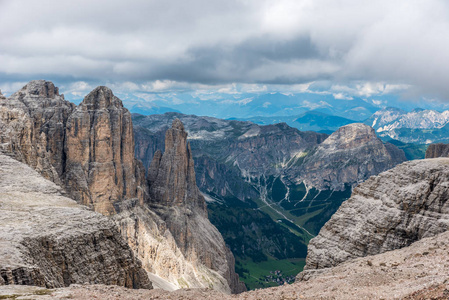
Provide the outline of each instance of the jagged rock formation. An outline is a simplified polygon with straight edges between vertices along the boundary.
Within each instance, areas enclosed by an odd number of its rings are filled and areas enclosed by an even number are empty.
[[[134,141],[131,117],[129,111],[124,108],[120,99],[114,96],[109,88],[102,86],[95,89],[85,97],[83,101],[73,112],[68,119],[66,127],[67,136],[65,145],[66,161],[66,171],[64,175],[67,189],[74,198],[85,205],[92,205],[94,210],[107,215],[115,213],[114,204],[124,199],[139,198],[144,199],[145,186],[143,169],[134,157]]]
[[[218,231],[207,219],[206,203],[196,184],[194,166],[190,146],[187,142],[187,134],[182,123],[179,119],[175,119],[171,128],[167,130],[165,142],[165,151],[163,155],[159,151],[155,154],[149,170],[149,189],[152,206],[158,215],[164,220],[183,255],[190,261],[203,264],[223,277],[228,283],[232,290],[240,292],[244,290],[244,286],[238,283],[238,277],[234,271],[234,259],[230,251],[226,246],[223,239]],[[198,249],[209,249],[199,253]]]
[[[12,155],[17,159],[28,164],[41,173],[45,177],[62,186],[61,179],[65,169],[65,156],[64,151],[65,129],[65,124],[75,105],[65,100],[63,95],[59,95],[59,90],[50,82],[42,80],[37,80],[30,82],[17,92],[7,99],[5,98],[0,98],[0,147]]]
[[[389,169],[406,160],[404,152],[391,144],[384,144],[376,135],[372,127],[360,123],[354,123],[342,127],[331,135],[314,150],[312,154],[304,158],[300,175],[301,180],[319,189],[324,189],[329,188],[335,190],[343,190],[346,184],[353,185],[362,182],[371,176]],[[294,178],[296,169],[295,167],[288,173],[290,178]]]
[[[437,143],[438,144],[433,144],[429,145],[426,151],[425,158],[430,158],[445,157],[449,157],[449,144]]]
[[[145,271],[127,244],[121,237],[114,223],[106,217],[88,210],[74,201],[61,195],[61,188],[42,177],[28,166],[0,153],[0,285],[21,284],[43,286],[50,288],[68,286],[74,283],[82,284],[87,283],[93,284],[98,283],[119,285],[131,288],[151,288],[151,284]]]
[[[350,199],[346,201],[321,230],[319,235],[310,241],[305,270],[311,270],[331,267],[350,259],[358,257],[376,254],[404,247],[420,239],[438,234],[449,229],[449,158],[437,158],[403,163],[393,169],[372,177],[355,189]]]
[[[89,94],[78,107],[64,100],[52,83],[43,80],[31,82],[9,99],[0,99],[0,133],[1,149],[31,166],[45,176],[64,188],[71,197],[105,215],[110,215],[118,224],[122,235],[138,258],[143,261],[146,270],[161,277],[155,279],[168,282],[167,286],[176,288],[185,287],[209,287],[228,292],[242,291],[235,274],[233,257],[227,249],[220,234],[208,221],[204,202],[195,184],[192,158],[186,150],[185,139],[176,142],[177,136],[173,139],[175,150],[181,150],[183,141],[184,152],[175,152],[176,159],[162,160],[161,173],[185,181],[163,186],[169,190],[165,197],[161,194],[153,193],[153,199],[149,198],[148,187],[142,163],[135,159],[132,121],[129,112],[107,87],[98,87]],[[150,205],[166,203],[156,212]],[[178,218],[170,214],[175,210]],[[202,249],[209,249],[205,254]],[[153,192],[156,186],[152,184]],[[183,166],[172,165],[179,163]]]
[[[150,191],[150,197],[162,205],[167,206],[180,206],[195,210],[203,216],[207,216],[206,205],[204,199],[196,185],[194,163],[189,142],[187,144],[187,134],[182,123],[179,119],[175,119],[171,128],[166,131],[165,146],[165,151],[163,156],[161,151],[156,151],[149,169],[148,176]]]

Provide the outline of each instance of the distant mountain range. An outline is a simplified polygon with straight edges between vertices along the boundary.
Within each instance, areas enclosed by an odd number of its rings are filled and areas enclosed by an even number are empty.
[[[163,110],[215,117],[225,119],[231,118],[278,117],[298,116],[306,112],[313,111],[335,116],[338,116],[357,121],[362,121],[368,118],[375,112],[384,107],[381,103],[360,98],[340,99],[329,93],[306,93],[286,94],[275,92],[277,93],[250,93],[228,94],[224,93],[204,94],[179,93],[163,94],[141,94],[137,95],[127,94],[119,94],[125,105],[131,112],[138,113],[149,114],[145,111]]]
[[[449,119],[448,105],[434,102],[404,102],[390,96],[383,96],[372,98],[343,97],[339,95],[326,92],[318,93],[301,93],[285,94],[277,92],[273,93],[192,93],[179,91],[172,93],[157,93],[119,94],[125,105],[132,113],[138,113],[143,115],[162,114],[168,112],[174,112],[204,116],[208,116],[231,120],[250,121],[259,125],[267,125],[281,123],[285,123],[302,131],[313,131],[330,134],[342,126],[357,122],[362,122],[373,127],[380,138],[387,140],[394,139],[406,143],[424,144],[449,141],[449,129],[446,125]]]
[[[376,131],[377,135],[383,138],[389,138],[398,140],[402,142],[408,143],[427,144],[439,142],[449,142],[449,110],[441,112],[430,110],[416,109],[410,112],[405,111],[397,108],[387,108],[378,111],[364,122],[373,127]]]
[[[338,116],[331,115],[318,111],[314,110],[305,112],[303,114],[292,116],[262,117],[255,117],[243,119],[238,119],[244,121],[250,121],[257,124],[262,125],[267,125],[279,123],[285,123],[294,128],[296,128],[302,131],[313,131],[330,134],[335,131],[342,126],[347,125],[352,123],[356,123],[356,121],[342,117]]]

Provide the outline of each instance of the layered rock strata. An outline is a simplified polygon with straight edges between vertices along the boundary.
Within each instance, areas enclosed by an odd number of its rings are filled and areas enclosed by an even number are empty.
[[[65,149],[66,157],[66,172],[64,176],[66,184],[66,188],[74,198],[83,204],[92,206],[94,210],[106,215],[115,214],[114,204],[125,199],[138,198],[143,200],[145,191],[144,170],[134,157],[134,141],[131,116],[128,110],[124,108],[121,100],[114,96],[108,87],[98,87],[88,94],[67,120]]]
[[[319,235],[310,241],[305,270],[319,269],[331,267],[353,258],[377,254],[407,246],[416,241],[449,230],[449,157],[406,162],[377,176],[373,176],[355,189],[350,199],[343,203],[339,209],[320,231]]]
[[[449,276],[447,270],[447,266],[449,247],[449,231],[435,236],[418,241],[407,247],[389,252],[348,261],[336,267],[324,269],[316,272],[303,281],[298,281],[292,284],[270,288],[253,290],[239,295],[228,295],[208,289],[184,289],[173,292],[168,292],[157,289],[149,290],[130,290],[122,287],[99,285],[73,285],[69,287],[49,291],[34,287],[14,286],[0,286],[0,295],[5,298],[9,295],[26,299],[30,298],[35,299],[85,299],[104,298],[133,300],[138,299],[169,299],[174,300],[195,299],[211,299],[230,300],[243,299],[247,300],[266,299],[335,299],[348,300],[371,299],[407,299],[422,300],[433,299],[444,300],[448,299],[449,283]]]
[[[42,80],[38,80],[30,82],[17,92],[8,98],[0,98],[0,147],[14,157],[38,170],[43,176],[55,182],[59,185],[63,185],[61,179],[65,171],[65,155],[64,151],[65,131],[65,125],[69,116],[75,108],[75,105],[65,100],[64,95],[60,95],[58,88],[53,83]]]
[[[118,285],[130,288],[151,288],[151,284],[145,271],[117,230],[116,225],[109,219],[84,207],[61,195],[61,188],[42,177],[28,166],[0,153],[0,285],[21,284],[43,286],[50,288],[68,286],[75,283],[82,284],[86,283],[93,284],[97,283]]]
[[[175,158],[169,159],[168,153],[162,163],[159,177],[175,178],[175,182],[165,183],[156,178],[156,183],[152,183],[153,196],[150,200],[144,169],[141,162],[135,159],[133,129],[130,113],[108,87],[99,87],[90,92],[78,107],[64,100],[52,83],[45,81],[32,81],[10,98],[0,100],[1,149],[31,166],[45,176],[64,188],[72,198],[100,213],[111,216],[118,224],[123,237],[139,259],[143,260],[145,269],[172,288],[189,287],[209,287],[228,292],[240,291],[243,287],[238,284],[238,276],[233,272],[234,266],[233,256],[226,247],[220,234],[208,221],[204,201],[196,186],[192,159],[186,147],[185,138],[178,140],[176,133],[182,124],[171,130],[173,144],[167,143]],[[167,194],[154,193],[160,183]],[[157,210],[151,206],[158,204]]]
[[[336,190],[343,190],[346,184],[355,185],[365,180],[371,176],[389,169],[406,160],[404,152],[393,145],[389,144],[384,144],[376,135],[374,129],[367,125],[360,123],[354,123],[342,127],[335,132],[315,148],[312,154],[304,158],[300,173],[301,180],[318,189],[323,189],[330,188]],[[288,170],[289,177],[294,178],[296,175]],[[296,170],[292,167],[292,171]]]
[[[165,150],[164,155],[159,151],[155,154],[149,170],[148,180],[149,184],[149,191],[153,210],[161,217],[172,234],[177,246],[188,261],[203,265],[217,273],[226,280],[232,291],[239,292],[244,290],[244,285],[238,282],[238,277],[234,270],[234,258],[217,229],[210,223],[207,217],[206,203],[196,184],[194,166],[190,146],[187,142],[187,134],[182,123],[179,119],[175,119],[171,128],[167,130],[165,142]],[[197,251],[203,248],[207,251]]]

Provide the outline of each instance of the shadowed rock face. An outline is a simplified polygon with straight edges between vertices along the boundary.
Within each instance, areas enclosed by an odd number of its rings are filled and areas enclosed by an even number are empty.
[[[420,239],[441,233],[449,229],[449,157],[406,162],[377,176],[373,176],[355,189],[350,199],[343,203],[339,209],[320,231],[319,235],[310,241],[305,270],[331,267],[353,258],[377,254],[407,246]]]
[[[438,144],[433,144],[429,145],[426,151],[425,158],[430,158],[445,157],[449,157],[449,144],[437,143]]]
[[[80,203],[93,206],[94,210],[106,215],[115,214],[114,204],[124,199],[137,198],[144,199],[143,193],[145,184],[143,174],[139,164],[134,157],[134,141],[131,117],[129,111],[123,107],[121,100],[114,96],[111,90],[106,87],[98,87],[85,97],[83,101],[74,111],[67,122],[67,138],[65,146],[67,171],[65,175],[67,189]]]

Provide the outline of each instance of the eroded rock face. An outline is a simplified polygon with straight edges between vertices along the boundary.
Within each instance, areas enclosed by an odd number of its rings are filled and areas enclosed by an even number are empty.
[[[426,151],[425,158],[430,158],[445,157],[449,157],[449,144],[437,143],[438,144],[433,144],[429,145]]]
[[[116,225],[109,219],[97,213],[88,210],[74,201],[61,195],[61,188],[42,177],[28,166],[0,153],[0,284],[21,284],[43,286],[50,288],[68,286],[74,283],[99,283],[119,285],[131,288],[151,288],[151,284],[145,271],[117,230]]]
[[[164,155],[159,151],[155,154],[149,170],[148,178],[149,182],[150,200],[153,209],[164,221],[171,233],[178,247],[184,256],[195,265],[202,264],[216,272],[227,281],[232,291],[237,292],[244,290],[244,285],[238,282],[238,276],[234,270],[234,259],[217,229],[210,223],[207,217],[206,203],[196,184],[194,166],[190,146],[187,142],[187,134],[182,123],[179,119],[174,119],[171,129],[167,130],[165,142],[165,150]],[[205,249],[199,252],[198,249]]]
[[[143,195],[145,184],[142,171],[134,157],[134,141],[131,116],[128,110],[123,107],[121,100],[114,96],[111,90],[106,87],[98,87],[85,97],[83,101],[73,112],[67,122],[67,138],[65,146],[66,158],[66,171],[65,178],[67,190],[81,203],[92,206],[94,210],[106,215],[115,214],[114,204],[124,199],[137,198],[144,199]]]
[[[196,184],[194,165],[193,159],[190,147],[190,143],[187,143],[187,134],[182,123],[179,119],[175,119],[171,128],[166,131],[165,146],[164,156],[160,151],[156,152],[151,163],[148,174],[148,178],[151,200],[165,206],[176,206],[188,208],[196,211],[202,215],[207,217],[207,213],[205,201]]]
[[[376,135],[373,128],[361,123],[354,123],[342,127],[331,135],[318,146],[313,153],[304,159],[304,163],[301,167],[301,178],[310,185],[320,189],[330,188],[336,190],[343,190],[345,184],[355,185],[365,180],[371,176],[389,169],[406,160],[404,152],[393,145],[383,143]],[[289,172],[290,178],[295,176]]]
[[[62,186],[61,178],[65,170],[65,156],[64,151],[65,129],[65,124],[75,105],[65,100],[63,95],[60,95],[58,89],[52,82],[40,80],[30,82],[19,91],[15,93],[9,98],[0,97],[0,130],[1,134],[0,139],[1,148],[6,151],[17,159],[28,164],[38,171],[45,177]]]
[[[164,187],[159,189],[153,184],[153,191],[160,190],[164,193],[154,192],[150,202],[143,164],[134,158],[134,141],[132,123],[129,112],[107,87],[98,87],[89,94],[78,107],[65,101],[51,82],[34,80],[9,99],[0,98],[0,127],[1,149],[23,161],[60,186],[74,199],[105,215],[110,215],[119,226],[121,234],[128,244],[111,237],[110,232],[95,232],[80,244],[76,237],[56,240],[52,237],[38,235],[26,241],[32,254],[45,272],[55,273],[53,281],[76,282],[67,279],[77,275],[78,270],[64,270],[63,278],[47,260],[48,256],[57,265],[64,265],[66,259],[77,259],[75,251],[92,253],[91,244],[103,240],[95,249],[111,248],[108,243],[117,243],[121,247],[131,247],[137,257],[143,260],[145,269],[166,281],[175,288],[186,287],[209,287],[226,292],[242,290],[234,271],[234,261],[221,236],[208,220],[205,203],[196,186],[190,149],[186,148],[186,135],[180,122],[167,134],[167,153],[156,168],[158,183]],[[42,279],[36,269],[18,268],[12,273],[8,271],[5,278],[24,277],[23,284],[42,283]],[[116,268],[110,268],[121,278],[116,284],[135,284],[129,274]],[[105,265],[97,266],[94,262],[92,268],[102,269],[114,264],[104,257],[100,256]],[[164,175],[175,180],[163,182]],[[154,210],[151,205],[158,205],[158,214]],[[69,237],[71,228],[67,228]],[[64,223],[64,215],[60,221]]]
[[[350,199],[343,203],[339,209],[320,231],[319,235],[310,241],[305,270],[331,267],[353,258],[377,254],[407,246],[420,239],[441,233],[449,229],[449,157],[406,162],[377,176],[373,176],[355,189]]]

